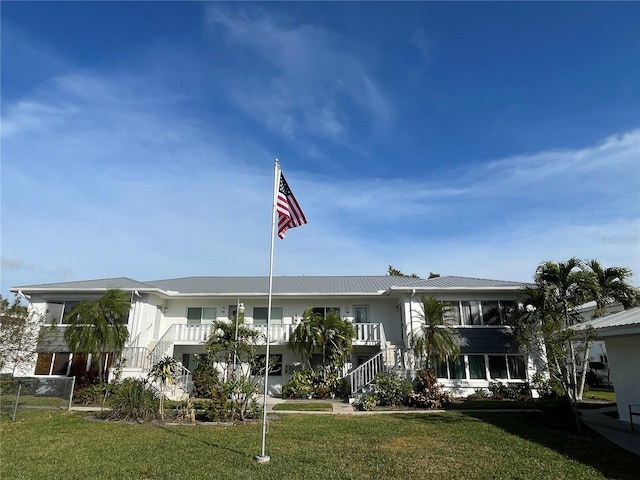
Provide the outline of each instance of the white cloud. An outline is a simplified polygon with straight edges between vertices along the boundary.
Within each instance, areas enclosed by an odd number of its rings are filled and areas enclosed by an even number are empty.
[[[37,90],[3,108],[3,254],[3,286],[87,278],[127,276],[141,280],[193,275],[266,275],[268,271],[272,171],[270,150],[252,132],[227,127],[224,114],[209,113],[206,120],[175,108],[184,92],[155,85],[146,74],[71,72],[44,83]],[[287,178],[311,223],[289,232],[285,241],[277,243],[275,274],[384,274],[389,263],[408,272],[450,274],[528,281],[538,263],[544,259],[597,258],[607,265],[624,265],[640,272],[637,241],[640,222],[637,156],[640,133],[639,129],[604,139],[590,139],[589,145],[572,150],[540,152],[501,159],[460,170],[418,171],[409,176],[374,179],[361,172],[357,175],[322,177],[296,169],[286,170]],[[309,148],[309,155],[322,156],[322,146],[310,137],[347,135],[351,118],[334,98],[344,94],[379,121],[387,121],[393,113],[375,83],[333,33],[302,26],[286,28],[269,20],[236,16],[217,19],[235,42],[242,38],[267,61],[269,48],[283,49],[272,64],[274,93],[259,83],[242,99],[242,89],[258,80],[251,78],[233,87],[234,99],[258,117]],[[320,68],[335,62],[347,73],[337,76]],[[311,45],[318,45],[318,56],[310,62]],[[257,32],[247,40],[242,31]],[[311,88],[316,73],[319,90]],[[302,60],[300,72],[293,66]]]
[[[226,41],[238,51],[251,54],[253,64],[261,66],[253,70],[243,69],[242,75],[229,75],[226,87],[237,105],[257,121],[263,120],[270,129],[288,137],[292,142],[299,133],[330,139],[349,145],[348,133],[355,122],[368,122],[372,128],[389,123],[393,116],[392,108],[365,66],[349,49],[349,41],[335,32],[304,24],[288,25],[285,19],[228,12],[219,5],[209,7],[207,17],[210,30],[217,34],[222,29],[226,34]],[[359,113],[354,117],[354,107]]]

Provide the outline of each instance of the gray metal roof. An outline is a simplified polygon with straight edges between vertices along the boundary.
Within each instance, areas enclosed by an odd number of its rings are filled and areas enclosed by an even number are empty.
[[[125,277],[118,277],[112,278],[89,280],[42,284],[30,285],[25,286],[11,287],[10,290],[14,292],[21,290],[25,292],[39,290],[103,290],[109,288],[117,288],[127,290],[146,289],[151,287],[147,284]]]
[[[422,290],[436,289],[477,289],[506,288],[515,289],[528,285],[524,283],[461,277],[439,277],[427,280],[413,277],[391,276],[283,276],[273,277],[273,294],[278,295],[377,295],[391,291],[408,291],[414,288]],[[11,288],[11,291],[38,292],[104,290],[108,288],[119,288],[127,290],[152,291],[164,292],[168,295],[264,295],[268,294],[268,277],[206,276],[198,276],[140,282],[126,277],[33,285]]]
[[[596,330],[610,330],[624,328],[622,327],[640,326],[640,306],[627,310],[580,323],[571,327],[576,330],[585,330],[590,327]]]
[[[425,289],[432,288],[438,289],[441,288],[502,288],[519,288],[531,285],[532,284],[521,282],[496,280],[454,276],[445,276],[428,279],[414,279],[414,282],[402,286],[404,287]]]
[[[406,277],[380,276],[282,276],[273,278],[273,293],[277,295],[294,294],[335,294],[339,295],[360,294],[378,294],[385,291],[395,285],[400,285],[409,281]],[[174,291],[190,294],[250,294],[267,295],[269,286],[267,277],[189,277],[145,282],[150,285],[168,291]]]

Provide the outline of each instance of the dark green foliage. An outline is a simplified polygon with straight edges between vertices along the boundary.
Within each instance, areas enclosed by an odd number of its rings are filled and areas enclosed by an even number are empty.
[[[72,352],[90,354],[97,356],[99,365],[98,371],[100,383],[103,383],[103,352],[118,352],[124,347],[129,335],[127,323],[130,306],[130,294],[122,290],[116,289],[108,289],[99,300],[79,303],[73,307],[69,313],[65,315],[65,321],[68,325],[64,333],[64,337]]]
[[[340,378],[336,369],[329,366],[313,369],[300,370],[294,372],[290,381],[284,384],[282,390],[282,394],[284,398],[318,398],[320,399],[332,397],[345,398],[350,394],[350,387],[348,383],[344,378]]]
[[[100,384],[96,385],[91,385],[76,389],[74,393],[74,403],[78,403],[86,405],[98,405],[103,406],[106,400],[113,392],[115,384]]]
[[[532,385],[537,391],[540,398],[544,400],[555,399],[562,394],[562,388],[557,381],[554,381],[550,379],[545,379],[540,373],[536,373],[532,379]]]
[[[410,342],[416,354],[422,359],[426,367],[431,367],[432,360],[444,361],[448,357],[454,358],[459,355],[461,340],[457,331],[444,323],[444,316],[447,311],[448,307],[434,297],[427,297],[422,295],[419,302],[420,309],[416,314],[421,322],[419,332],[411,332],[410,337]]]
[[[322,365],[331,365],[335,367],[341,367],[344,363],[344,357],[351,351],[353,338],[357,335],[355,329],[349,321],[343,319],[334,311],[328,312],[325,316],[313,313],[313,309],[308,308],[304,313],[300,324],[293,332],[289,341],[289,347],[294,351],[301,353],[304,363],[310,367],[310,358],[315,351],[322,352]]]
[[[143,380],[127,378],[118,384],[114,384],[114,390],[107,403],[111,407],[111,411],[107,413],[107,418],[111,419],[144,421],[155,419],[159,406],[159,400],[157,396],[151,389],[147,381]]]
[[[412,386],[411,382],[397,372],[389,371],[377,374],[374,381],[374,388],[377,404],[381,406],[395,406],[400,405],[406,402],[408,396],[412,391]]]
[[[530,398],[530,389],[528,384],[512,383],[490,382],[488,389],[490,392],[493,399],[500,400],[504,399],[519,400],[524,400]]]
[[[214,363],[215,359],[211,355],[205,354],[201,354],[196,356],[197,365],[193,372],[193,386],[192,395],[197,398],[211,398],[212,389],[216,387],[220,382],[220,373]]]
[[[353,403],[354,408],[361,411],[369,411],[374,410],[378,403],[378,397],[374,394],[368,394]]]
[[[420,408],[426,408],[430,409],[443,407],[449,400],[448,394],[443,391],[441,386],[437,382],[437,376],[432,368],[417,370],[415,377],[415,392],[408,396],[408,404]]]

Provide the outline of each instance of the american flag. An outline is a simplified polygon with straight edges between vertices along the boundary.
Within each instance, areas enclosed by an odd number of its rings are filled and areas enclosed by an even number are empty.
[[[284,240],[286,229],[297,227],[307,223],[305,216],[287,183],[281,171],[280,173],[279,190],[277,200],[278,224],[278,237]]]

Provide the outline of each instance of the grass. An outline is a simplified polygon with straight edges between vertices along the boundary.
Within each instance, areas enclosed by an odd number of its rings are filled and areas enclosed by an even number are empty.
[[[280,411],[332,411],[332,404],[328,402],[305,402],[285,401],[285,402],[277,404],[273,406],[273,410]]]
[[[608,401],[613,403],[617,402],[616,401],[615,391],[598,390],[591,390],[584,393],[584,398],[588,400],[588,399],[592,399]]]
[[[13,480],[40,478],[74,480],[143,479],[147,480],[208,479],[375,479],[433,478],[444,479],[599,479],[604,478],[635,479],[640,468],[640,459],[598,437],[578,437],[543,428],[539,413],[468,413],[461,412],[357,416],[341,415],[286,415],[268,425],[267,450],[272,462],[262,465],[255,464],[253,457],[260,452],[261,423],[231,427],[213,426],[168,426],[149,424],[129,424],[87,420],[86,414],[32,410],[21,412],[16,422],[4,421],[0,424],[2,479]]]

